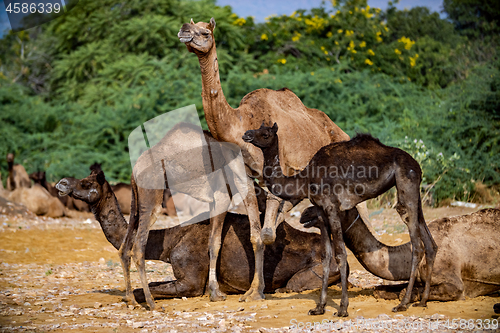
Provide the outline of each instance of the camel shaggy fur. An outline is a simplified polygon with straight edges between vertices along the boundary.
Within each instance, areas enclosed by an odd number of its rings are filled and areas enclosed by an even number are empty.
[[[278,127],[276,122],[272,128],[262,125],[259,129],[246,131],[242,139],[260,148],[263,152],[265,161],[265,180],[268,187],[274,194],[288,200],[301,200],[308,197],[314,205],[319,207],[323,218],[328,222],[326,228],[321,228],[322,234],[327,233],[325,238],[326,257],[324,263],[324,277],[328,276],[332,251],[330,244],[330,235],[335,248],[335,257],[341,273],[342,295],[338,316],[347,316],[348,299],[347,290],[347,256],[342,234],[341,221],[344,217],[344,212],[355,207],[359,203],[378,196],[396,185],[398,199],[397,211],[408,226],[412,247],[411,272],[407,291],[402,301],[393,311],[403,311],[407,309],[417,273],[417,269],[425,250],[426,262],[426,273],[421,277],[425,282],[425,289],[419,306],[425,306],[430,293],[430,280],[437,247],[428,229],[423,216],[420,197],[421,170],[419,164],[407,153],[399,149],[386,146],[369,135],[357,135],[353,140],[326,145],[317,152],[307,166],[296,175],[289,177],[284,176],[279,160],[279,140],[277,135]],[[324,314],[327,285],[324,279],[320,300],[315,309],[310,310],[309,314]]]
[[[159,230],[151,230],[146,245],[145,256],[146,260],[160,260],[171,264],[176,281],[154,282],[149,284],[152,295],[157,298],[200,296],[204,293],[209,273],[209,255],[207,251],[211,226],[209,219],[198,223]],[[324,250],[318,234],[302,232],[286,223],[279,225],[277,241],[273,245],[266,247],[264,264],[265,272],[266,292],[297,292],[319,288],[321,284],[321,260]],[[249,240],[250,226],[247,216],[227,213],[222,233],[222,243],[219,262],[217,266],[221,290],[227,293],[242,293],[249,289],[253,270],[252,245]],[[120,211],[119,204],[102,172],[92,172],[86,179],[63,178],[56,186],[62,193],[87,201],[100,224],[107,239],[115,248],[119,249],[127,232],[127,224]],[[333,283],[339,281],[339,271],[333,261],[328,282]],[[138,289],[133,292],[137,301],[145,301],[143,289]]]

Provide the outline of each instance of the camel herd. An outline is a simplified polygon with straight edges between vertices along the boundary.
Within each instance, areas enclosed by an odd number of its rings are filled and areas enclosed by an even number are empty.
[[[134,166],[130,185],[110,186],[100,168],[93,168],[90,175],[84,179],[64,178],[54,186],[63,200],[84,201],[99,222],[109,242],[119,250],[126,286],[125,301],[134,304],[145,301],[151,310],[155,308],[154,298],[196,296],[208,292],[211,301],[223,301],[228,293],[244,293],[239,301],[262,300],[265,292],[301,291],[321,287],[320,301],[308,314],[324,314],[328,285],[341,281],[342,295],[338,316],[348,316],[347,278],[349,273],[345,245],[368,271],[382,278],[395,281],[408,280],[405,285],[376,289],[375,296],[402,300],[392,311],[405,311],[411,301],[425,307],[428,300],[446,301],[487,294],[500,290],[500,258],[488,254],[497,249],[500,232],[500,210],[489,209],[463,216],[436,220],[427,225],[424,219],[420,195],[421,169],[417,162],[404,151],[384,145],[369,135],[359,135],[352,139],[320,110],[307,108],[293,92],[285,88],[279,90],[259,89],[246,95],[235,110],[227,103],[221,87],[214,35],[215,21],[212,17],[209,23],[192,21],[181,26],[178,37],[198,58],[201,70],[203,107],[209,131],[203,132],[188,124],[180,123],[167,133],[162,140],[141,155]],[[226,189],[215,189],[203,181],[193,182],[182,190],[186,194],[210,205],[210,212],[202,222],[158,230],[150,230],[165,206],[165,195],[172,186],[165,177],[169,171],[182,179],[200,179],[209,165],[213,171],[224,167],[227,156],[218,148],[221,143],[231,143],[241,151],[246,170],[228,170],[238,176]],[[379,242],[370,231],[365,201],[380,195],[395,186],[397,190],[397,211],[408,226],[411,242],[395,247],[387,246]],[[171,264],[176,281],[147,283],[145,260],[161,260]],[[322,235],[298,231],[284,221],[285,213],[307,197],[313,205],[302,212],[301,221],[305,227],[318,227]],[[247,215],[227,213],[234,189],[240,191],[244,186],[246,194],[243,199]],[[29,178],[24,169],[16,168],[11,182],[10,171],[15,169],[9,165],[9,184],[16,187]],[[130,280],[130,262],[132,258],[139,272],[142,288],[133,291]],[[34,175],[40,188],[47,188],[44,175]],[[153,163],[150,154],[161,155],[162,159]],[[174,151],[181,144],[188,153]],[[130,213],[129,224],[122,216]]]

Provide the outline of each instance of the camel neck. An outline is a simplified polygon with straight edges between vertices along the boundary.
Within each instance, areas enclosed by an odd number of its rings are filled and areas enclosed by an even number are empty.
[[[91,210],[95,217],[99,222],[108,241],[117,249],[119,249],[126,234],[128,225],[123,216],[119,207],[116,197],[112,191],[110,185],[106,182],[103,187],[105,194],[97,203],[90,205]]]
[[[13,170],[14,163],[15,162],[11,161],[9,162],[8,163],[8,170],[9,172]]]
[[[218,141],[222,139],[215,136],[227,130],[226,126],[231,124],[229,115],[233,110],[227,102],[223,93],[220,78],[217,55],[215,43],[207,54],[197,54],[200,65],[202,77],[202,94],[203,106],[206,120],[210,131]]]
[[[277,136],[275,142],[270,147],[262,148],[264,159],[263,176],[266,181],[266,184],[272,193],[286,200],[297,199],[302,199],[307,197],[307,178],[303,176],[300,172],[290,177],[286,176],[281,167],[279,155],[279,140]]]
[[[410,275],[411,261],[411,245],[409,242],[398,246],[388,246],[380,242],[370,231],[361,218],[357,218],[357,214],[348,214],[349,218],[342,220],[342,225],[345,244],[353,253],[363,267],[373,274],[384,279],[396,281],[409,279]]]

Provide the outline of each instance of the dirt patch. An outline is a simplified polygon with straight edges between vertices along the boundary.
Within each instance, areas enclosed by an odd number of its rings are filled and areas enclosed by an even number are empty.
[[[239,303],[239,295],[230,295],[225,302],[211,303],[207,296],[181,299],[157,300],[158,311],[148,311],[141,307],[127,307],[121,300],[124,294],[123,274],[115,248],[107,242],[97,222],[89,215],[72,218],[53,219],[19,215],[15,216],[0,215],[0,332],[20,331],[37,332],[47,331],[98,332],[197,332],[201,331],[260,332],[310,331],[309,327],[316,323],[316,331],[329,331],[340,327],[344,331],[372,331],[375,325],[386,325],[375,331],[446,331],[446,321],[457,324],[456,328],[478,328],[480,323],[484,326],[498,321],[498,316],[493,313],[493,304],[500,302],[500,297],[481,297],[453,302],[429,302],[427,308],[410,308],[407,312],[396,314],[390,311],[399,301],[376,300],[373,296],[373,287],[385,282],[363,269],[350,253],[348,260],[351,268],[349,296],[349,317],[341,320],[333,316],[340,302],[340,287],[329,287],[328,302],[325,315],[314,317],[306,315],[319,298],[318,290],[300,293],[266,294],[265,301]],[[390,245],[401,244],[409,239],[404,225],[394,210],[387,209],[382,211],[372,210],[371,222],[380,240]],[[147,261],[148,281],[167,281],[174,278],[169,264],[156,261]],[[438,217],[458,215],[475,211],[467,208],[440,208],[424,210],[427,222]],[[140,284],[137,272],[131,271],[132,284],[137,288]],[[299,217],[294,216],[289,219],[296,226]],[[166,220],[156,226],[168,225],[170,221]]]

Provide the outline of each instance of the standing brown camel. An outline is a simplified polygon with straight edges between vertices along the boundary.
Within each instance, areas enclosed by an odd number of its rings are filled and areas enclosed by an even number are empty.
[[[209,273],[209,255],[207,251],[211,226],[209,219],[198,223],[158,230],[151,230],[146,245],[145,260],[160,260],[171,264],[176,281],[155,282],[148,284],[154,298],[183,297],[203,296]],[[322,280],[318,276],[321,272],[321,258],[324,252],[319,235],[300,231],[283,222],[277,230],[279,236],[274,244],[266,248],[264,265],[265,269],[266,292],[273,292],[278,289],[282,292],[297,292],[319,288]],[[222,244],[220,254],[220,261],[217,266],[220,278],[220,289],[227,293],[243,293],[249,288],[253,271],[252,245],[249,238],[250,228],[247,216],[227,213],[222,233]],[[102,171],[92,171],[91,175],[83,179],[63,178],[56,186],[62,195],[68,195],[85,201],[91,206],[95,217],[99,222],[107,239],[115,248],[119,249],[127,232],[127,224],[120,211],[120,207],[114,194]],[[339,271],[333,261],[329,279],[330,284],[339,281]],[[143,289],[133,291],[137,301],[145,301]]]
[[[215,275],[215,270],[220,247],[222,227],[225,215],[231,202],[230,193],[232,188],[241,191],[236,177],[245,177],[245,170],[236,170],[237,166],[229,164],[238,157],[239,150],[231,150],[226,143],[224,147],[207,132],[203,132],[199,127],[185,123],[180,123],[175,126],[155,145],[141,154],[134,166],[131,178],[132,197],[130,221],[127,232],[119,252],[123,267],[126,287],[125,301],[137,304],[132,291],[130,280],[130,258],[133,258],[139,273],[147,304],[152,311],[155,307],[153,298],[148,287],[145,269],[145,252],[149,231],[161,211],[165,188],[170,188],[191,196],[200,201],[209,203],[210,208],[211,228],[209,239],[210,270],[209,279],[209,291],[211,300],[217,300],[226,296],[219,290]],[[222,171],[227,184],[222,188],[215,186],[209,175],[218,170]]]
[[[234,109],[227,103],[222,90],[220,79],[216,47],[213,33],[216,25],[213,17],[209,23],[201,22],[195,24],[192,20],[182,26],[178,35],[181,42],[185,43],[189,52],[195,53],[199,61],[202,77],[202,95],[204,112],[208,127],[215,139],[236,144],[241,148],[248,176],[262,181],[263,156],[260,150],[242,140],[241,136],[246,130],[256,128],[263,122],[270,124],[276,122],[288,131],[280,134],[280,159],[286,174],[291,175],[302,169],[317,151],[323,146],[333,142],[349,140],[349,136],[345,133],[321,111],[306,107],[302,102],[291,90],[284,88],[279,90],[259,89],[248,94],[242,99],[238,108]],[[274,243],[276,226],[285,218],[283,212],[291,208],[290,203],[285,203],[282,212],[278,216],[279,199],[271,193],[268,197],[264,226],[261,228],[253,182],[249,177],[248,189],[249,193],[244,202],[251,223],[251,239],[255,255],[256,265],[255,275],[250,290],[239,300],[256,300],[263,299],[263,256],[264,244]],[[366,205],[360,209],[363,219],[368,223]]]
[[[14,157],[15,157],[13,153],[8,153],[6,159],[7,159],[9,175],[7,181],[6,187],[8,191],[12,191],[18,188],[31,188],[31,182],[27,173],[24,167],[20,164],[14,164]]]
[[[437,252],[432,272],[429,301],[451,301],[491,294],[500,290],[500,256],[491,255],[491,250],[497,247],[500,236],[500,209],[484,209],[467,215],[441,218],[430,222],[428,227],[439,248]],[[364,223],[358,219],[358,212],[354,209],[346,212],[346,217],[341,220],[343,235],[345,243],[365,269],[377,276],[386,280],[397,281],[409,280],[411,276],[411,267],[412,255],[410,242],[397,246],[387,246],[376,239]],[[305,227],[320,226],[324,223],[318,207],[309,207],[304,210],[300,221]],[[407,284],[402,285],[380,286],[374,293],[376,297],[391,299],[401,298],[404,294],[404,289]],[[422,289],[421,285],[413,290],[412,301],[422,299]],[[423,260],[419,266],[419,277],[425,276],[425,266]]]
[[[335,250],[335,257],[341,273],[342,295],[338,316],[347,316],[348,299],[347,290],[347,257],[341,227],[341,219],[345,218],[345,212],[361,202],[374,198],[396,185],[398,198],[397,211],[408,226],[412,247],[411,273],[406,294],[400,304],[392,311],[404,311],[408,306],[416,277],[418,265],[423,257],[422,241],[424,245],[426,258],[426,272],[422,277],[426,286],[419,306],[425,306],[429,297],[432,269],[437,249],[436,245],[426,225],[422,211],[420,196],[421,169],[418,163],[407,153],[399,149],[385,146],[368,134],[358,134],[353,140],[326,145],[317,152],[307,166],[296,175],[289,177],[284,176],[279,161],[279,142],[277,134],[278,128],[276,122],[272,128],[262,125],[259,129],[246,131],[242,139],[262,149],[264,156],[265,180],[272,193],[288,200],[299,200],[308,197],[314,205],[320,207],[323,219],[328,222],[326,228],[322,228],[322,233],[327,229],[328,235],[325,246],[327,255],[324,262],[324,277],[328,276],[332,251],[329,239],[331,234]],[[309,311],[312,315],[323,314],[326,301],[327,282],[324,278],[320,300],[316,308]]]

